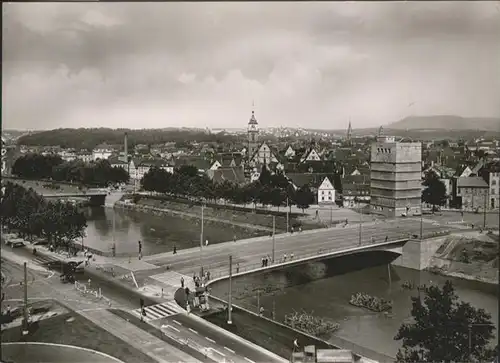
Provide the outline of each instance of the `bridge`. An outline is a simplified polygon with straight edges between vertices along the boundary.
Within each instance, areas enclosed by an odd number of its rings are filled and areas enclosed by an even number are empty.
[[[106,196],[108,195],[107,191],[97,190],[87,190],[89,191],[78,192],[56,193],[43,193],[43,197],[46,198],[87,198],[89,201],[91,206],[101,206],[105,205]]]

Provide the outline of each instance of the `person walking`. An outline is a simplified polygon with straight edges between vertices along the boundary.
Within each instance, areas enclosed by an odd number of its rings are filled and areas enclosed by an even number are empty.
[[[294,256],[294,255],[293,251],[290,256],[290,260],[293,260]]]
[[[239,273],[240,267],[239,263],[237,263],[236,268],[236,273]]]
[[[175,245],[174,245],[173,249],[173,253],[174,255],[177,254],[177,249]]]
[[[185,288],[184,287],[185,280],[184,282],[184,277],[181,276],[180,283],[181,281],[181,288]]]
[[[285,252],[283,259],[283,260],[285,263],[287,259],[287,255]]]
[[[116,245],[117,244],[113,243],[112,248],[112,256],[115,257],[116,257]]]
[[[141,260],[142,256],[142,243],[139,239],[138,244],[138,259]]]

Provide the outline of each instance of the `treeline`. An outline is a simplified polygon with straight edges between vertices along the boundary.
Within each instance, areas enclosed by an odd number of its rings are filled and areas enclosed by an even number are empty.
[[[55,155],[28,154],[20,157],[14,162],[11,173],[21,178],[32,179],[51,179],[55,181],[62,181],[76,183],[89,186],[96,186],[101,187],[119,183],[126,183],[129,179],[129,174],[124,168],[111,166],[108,160],[98,160],[94,162],[88,163],[78,160],[66,162],[60,157]]]
[[[18,184],[8,182],[2,187],[1,210],[2,224],[12,230],[18,231],[22,237],[32,241],[35,237],[47,239],[51,243],[57,246],[69,246],[71,241],[84,237],[87,224],[86,218],[82,212],[80,212],[76,206],[68,202],[56,201],[48,201],[31,189],[27,189]]]
[[[156,129],[130,130],[130,129],[88,128],[70,129],[67,128],[48,131],[44,131],[20,137],[17,142],[19,145],[38,146],[55,146],[59,145],[63,148],[86,149],[90,151],[100,144],[117,145],[123,145],[125,132],[128,132],[128,143],[130,148],[140,144],[150,145],[167,143],[168,142],[182,142],[188,140],[195,140],[199,142],[229,143],[237,140],[236,136],[223,133],[209,134],[203,131],[194,130],[172,129],[174,130]]]
[[[273,174],[264,166],[258,181],[242,186],[226,181],[222,183],[215,183],[204,174],[199,174],[195,166],[185,165],[175,169],[173,174],[159,168],[152,168],[146,173],[141,181],[141,185],[144,190],[192,199],[216,202],[221,199],[227,202],[244,205],[249,203],[276,206],[275,207],[296,205],[303,210],[309,207],[316,200],[308,185],[296,190],[286,177],[281,174]]]

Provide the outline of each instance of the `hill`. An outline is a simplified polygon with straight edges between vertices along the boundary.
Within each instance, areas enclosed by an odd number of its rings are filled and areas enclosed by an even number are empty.
[[[410,129],[414,130],[421,129],[453,130],[472,130],[495,131],[500,131],[500,118],[463,117],[451,115],[436,115],[434,116],[410,116],[396,122],[387,125],[387,128],[401,130]]]
[[[183,129],[144,129],[140,130],[99,128],[85,128],[73,129],[65,128],[39,132],[35,134],[21,136],[17,141],[18,145],[39,146],[54,146],[58,145],[64,148],[86,149],[91,150],[100,144],[115,145],[119,145],[123,144],[125,131],[128,133],[128,141],[130,146],[141,144],[151,145],[169,142],[181,142],[193,140],[200,142],[213,142],[222,143],[235,141],[236,137],[232,135],[221,133],[214,134],[205,132],[201,130]]]

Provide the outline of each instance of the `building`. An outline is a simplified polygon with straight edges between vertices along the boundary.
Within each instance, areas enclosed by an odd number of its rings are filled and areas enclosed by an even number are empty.
[[[248,123],[247,133],[248,151],[247,156],[248,154],[249,162],[257,150],[258,146],[258,134],[259,132],[258,127],[258,123],[255,117],[254,112],[252,109],[252,114],[250,119]]]
[[[318,200],[318,204],[329,203],[335,203],[335,191],[334,187],[332,183],[327,176],[324,179],[318,188]]]
[[[489,191],[488,196],[489,202],[488,209],[498,209],[500,204],[500,161],[495,162],[491,162],[487,164],[479,171],[479,175],[486,181],[489,187]]]
[[[461,200],[462,209],[468,211],[484,210],[484,209],[488,204],[488,191],[489,187],[487,182],[483,178],[479,177],[460,177],[457,181],[457,195]]]
[[[420,142],[397,142],[394,137],[382,136],[378,136],[377,141],[372,144],[371,151],[370,191],[371,197],[370,201],[372,213],[384,215],[390,217],[405,215],[421,214],[421,198],[422,188],[421,184],[422,160],[422,146]]]

